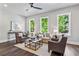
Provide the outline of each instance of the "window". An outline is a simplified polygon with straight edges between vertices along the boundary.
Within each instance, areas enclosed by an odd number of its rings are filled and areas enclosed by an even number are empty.
[[[29,32],[34,32],[35,30],[35,23],[34,19],[31,19],[29,22]]]
[[[70,24],[70,13],[68,13],[64,14],[58,15],[58,33],[61,33],[59,34],[63,33],[69,35],[70,35],[70,27],[71,29]]]
[[[48,31],[48,18],[46,17],[41,17],[40,24],[40,31],[43,33],[47,33]]]

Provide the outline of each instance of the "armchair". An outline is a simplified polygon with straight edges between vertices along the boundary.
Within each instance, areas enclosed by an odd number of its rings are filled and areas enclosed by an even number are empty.
[[[61,40],[56,42],[57,41],[48,41],[48,51],[49,53],[51,49],[52,52],[61,53],[59,54],[62,55],[63,57],[65,49],[67,40],[67,37],[62,37]],[[50,54],[53,55],[52,53]]]
[[[22,33],[16,32],[15,35],[16,39],[16,43],[21,43],[22,41],[22,35],[21,37]]]

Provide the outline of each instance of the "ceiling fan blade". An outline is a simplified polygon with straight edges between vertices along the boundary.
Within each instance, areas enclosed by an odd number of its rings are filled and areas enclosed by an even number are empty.
[[[33,8],[33,3],[29,3],[31,8],[32,6]]]
[[[33,6],[33,3],[29,3],[30,5],[30,7],[41,10],[43,9],[38,7]]]
[[[42,10],[42,8],[31,6],[36,9]]]

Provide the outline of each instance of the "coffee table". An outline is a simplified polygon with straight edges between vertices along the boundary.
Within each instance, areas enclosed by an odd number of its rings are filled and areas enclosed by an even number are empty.
[[[43,45],[43,43],[42,39],[38,39],[34,40],[29,39],[29,41],[27,42],[25,42],[25,47],[27,47],[28,48],[36,51],[37,50]]]

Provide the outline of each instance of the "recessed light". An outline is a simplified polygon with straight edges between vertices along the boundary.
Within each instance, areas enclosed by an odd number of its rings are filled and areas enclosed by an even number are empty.
[[[4,7],[8,7],[8,5],[6,4],[3,5]]]

